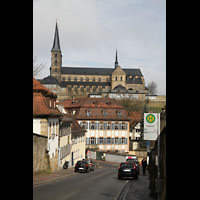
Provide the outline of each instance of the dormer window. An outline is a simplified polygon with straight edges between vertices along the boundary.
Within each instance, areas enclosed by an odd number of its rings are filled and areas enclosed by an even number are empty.
[[[106,117],[107,117],[107,111],[105,110],[103,110],[103,116]]]
[[[122,81],[123,80],[122,75],[120,79]]]
[[[117,115],[118,117],[122,117],[122,112],[121,111],[117,111]]]
[[[88,110],[87,109],[86,114],[88,117],[91,116],[91,112],[92,111]]]

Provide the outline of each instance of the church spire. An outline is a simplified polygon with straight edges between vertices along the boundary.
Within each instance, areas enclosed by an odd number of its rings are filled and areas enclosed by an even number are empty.
[[[115,64],[115,70],[118,66],[118,62],[117,55],[117,51],[116,49],[116,53]]]
[[[60,51],[61,53],[59,38],[58,29],[57,25],[57,21],[56,20],[56,25],[54,39],[53,46],[51,51]]]

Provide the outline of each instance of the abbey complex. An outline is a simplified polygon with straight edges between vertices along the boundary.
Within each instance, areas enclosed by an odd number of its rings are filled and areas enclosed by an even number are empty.
[[[57,23],[56,23],[54,39],[53,44],[51,51],[51,61],[50,74],[51,75],[39,80],[44,86],[48,88],[52,91],[56,93],[59,101],[63,101],[70,98],[89,97],[87,96],[94,97],[123,98],[128,98],[144,100],[149,91],[147,87],[145,87],[145,81],[140,69],[130,69],[122,68],[118,63],[117,50],[115,59],[114,66],[109,68],[99,68],[77,67],[68,67],[62,66],[62,54],[60,44],[58,29]]]

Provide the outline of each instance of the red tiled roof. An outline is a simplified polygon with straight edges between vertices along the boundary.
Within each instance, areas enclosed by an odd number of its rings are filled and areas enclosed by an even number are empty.
[[[57,108],[51,107],[48,105],[48,102],[47,97],[43,96],[43,94],[41,93],[35,93],[34,91],[33,96],[33,115],[34,117],[39,116],[56,116],[58,117],[62,115],[62,114]]]
[[[122,121],[124,120],[128,121],[129,119],[123,106],[118,104],[116,100],[109,98],[79,98],[75,99],[69,99],[63,102],[65,110],[72,110],[73,108],[76,110],[75,117],[76,115],[76,119],[91,120],[118,120]],[[91,113],[91,116],[87,116],[87,114],[86,114],[89,109]],[[120,118],[118,115],[118,111],[121,112],[122,116]],[[103,111],[105,111],[107,112],[107,116],[105,116],[103,115]]]
[[[45,87],[38,81],[33,77],[33,92],[42,92],[45,96],[49,96],[55,98],[57,98],[57,95],[53,92],[49,90],[49,89]]]
[[[86,107],[85,108],[116,108],[121,109],[125,108],[123,106],[118,104],[116,100],[109,98],[78,98],[76,99],[68,99],[63,102],[64,107],[67,108]]]

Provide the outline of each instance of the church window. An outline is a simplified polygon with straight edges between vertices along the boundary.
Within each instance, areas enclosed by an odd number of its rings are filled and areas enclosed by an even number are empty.
[[[65,77],[62,77],[62,80],[65,81]]]
[[[95,82],[95,77],[93,77],[93,82]]]
[[[77,77],[76,78],[75,76],[74,81],[77,81]]]
[[[101,77],[99,77],[98,81],[101,82]]]
[[[57,68],[55,68],[55,72],[57,72]]]
[[[86,81],[89,82],[89,78],[87,77],[86,76]]]
[[[68,77],[68,81],[71,81],[71,77]]]
[[[57,60],[55,60],[55,65],[57,65]]]
[[[120,79],[122,81],[123,80],[122,75]]]
[[[83,80],[82,76],[80,79],[81,83]]]
[[[55,58],[57,58],[57,53],[55,53]]]
[[[115,81],[117,81],[117,76],[115,76]]]

